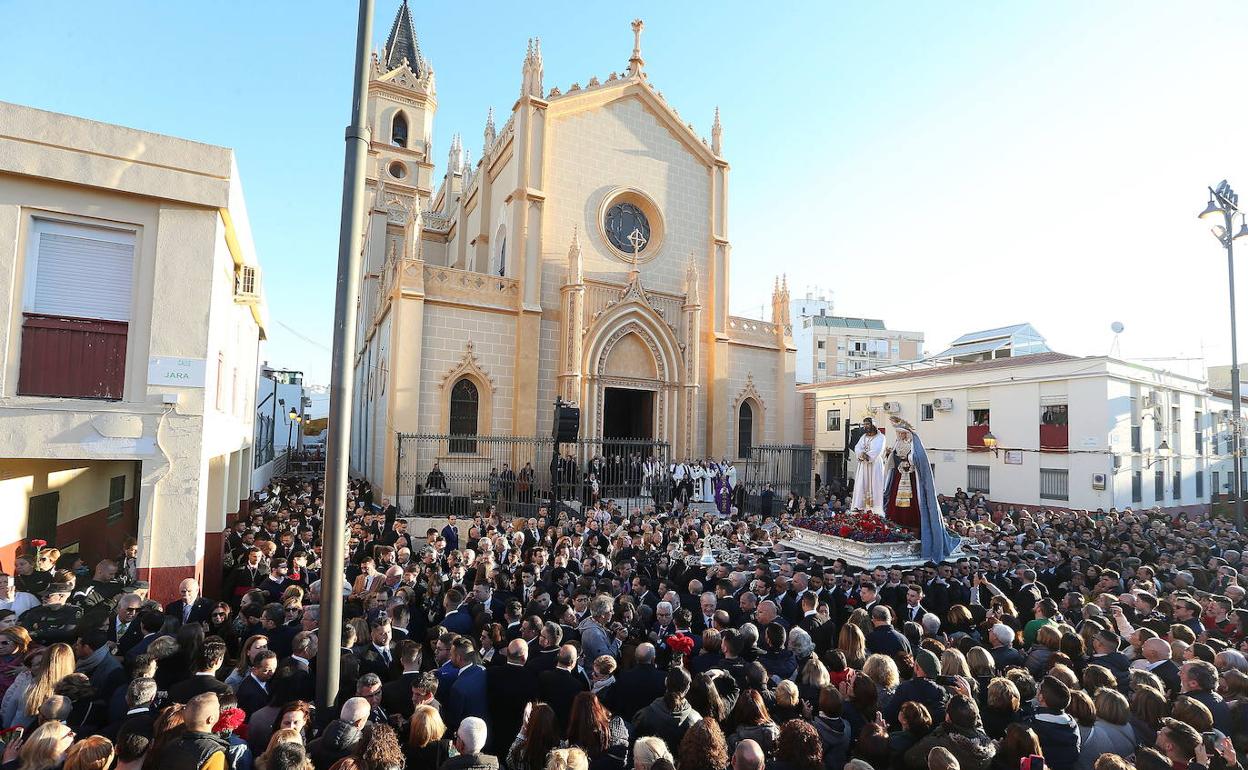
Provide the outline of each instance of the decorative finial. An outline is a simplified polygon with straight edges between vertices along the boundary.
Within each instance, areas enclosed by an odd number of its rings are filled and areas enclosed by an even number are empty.
[[[483,134],[483,155],[487,152],[493,144],[496,138],[496,131],[492,106],[488,109],[486,122]]]
[[[634,47],[629,62],[629,74],[634,77],[645,77],[644,72],[644,61],[641,56],[641,33],[644,28],[644,23],[640,18],[633,20],[631,25],[634,35]]]
[[[568,284],[579,284],[583,282],[583,263],[581,247],[579,240],[579,231],[578,227],[574,225],[572,240],[568,252]]]
[[[530,38],[522,68],[522,95],[541,99],[543,92],[542,81],[542,59],[540,47],[540,38]]]
[[[720,155],[722,148],[722,126],[720,118],[720,114],[718,106],[715,107],[714,118],[711,130],[711,146],[712,150],[715,155]]]

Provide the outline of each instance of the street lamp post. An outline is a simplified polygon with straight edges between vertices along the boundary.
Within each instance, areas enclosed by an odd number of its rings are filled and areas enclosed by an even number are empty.
[[[299,416],[295,409],[292,407],[288,415],[288,439],[286,447],[288,455],[292,452],[293,446],[293,427]]]
[[[1242,429],[1240,380],[1237,353],[1237,340],[1233,241],[1248,235],[1248,224],[1238,208],[1238,197],[1226,180],[1222,180],[1216,188],[1210,188],[1210,197],[1206,209],[1198,216],[1202,219],[1215,219],[1220,216],[1224,224],[1214,226],[1211,231],[1225,249],[1227,254],[1231,336],[1231,414],[1234,508],[1235,525],[1242,529],[1245,525],[1244,512],[1241,437]],[[1240,230],[1234,231],[1234,221],[1237,216],[1240,222]]]

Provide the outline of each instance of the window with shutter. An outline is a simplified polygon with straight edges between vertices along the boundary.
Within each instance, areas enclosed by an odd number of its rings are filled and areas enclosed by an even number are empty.
[[[119,400],[123,397],[128,329],[131,313],[136,236],[132,231],[33,218],[25,268],[24,313],[17,395]]]

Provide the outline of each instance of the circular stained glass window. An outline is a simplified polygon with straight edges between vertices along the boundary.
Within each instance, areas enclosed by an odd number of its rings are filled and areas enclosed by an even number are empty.
[[[649,222],[642,210],[632,203],[621,202],[613,205],[608,209],[605,216],[604,227],[607,236],[613,246],[626,254],[643,253],[651,238],[651,230]]]

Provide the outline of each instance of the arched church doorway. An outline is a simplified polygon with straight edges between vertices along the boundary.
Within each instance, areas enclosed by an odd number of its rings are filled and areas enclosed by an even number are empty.
[[[615,439],[654,439],[654,419],[655,393],[650,390],[616,387],[605,387],[604,392],[603,429],[603,441]]]

